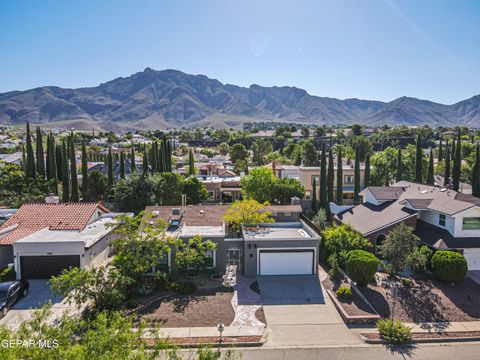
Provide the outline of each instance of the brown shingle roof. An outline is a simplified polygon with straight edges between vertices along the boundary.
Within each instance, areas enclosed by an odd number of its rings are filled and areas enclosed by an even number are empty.
[[[390,200],[397,200],[399,197],[403,192],[404,191],[402,187],[369,187],[367,188],[377,200],[387,201]]]
[[[0,227],[0,231],[5,230],[4,234],[0,236],[0,245],[9,245],[20,239],[45,228],[52,230],[65,231],[81,231],[87,226],[89,221],[97,208],[103,212],[110,212],[106,208],[99,204],[95,203],[73,203],[47,204],[37,203],[35,204],[25,204],[9,219]],[[7,228],[13,229],[7,232]]]
[[[181,220],[181,224],[185,224],[191,226],[219,226],[223,225],[223,217],[228,207],[227,205],[189,205],[185,207]],[[158,210],[158,218],[168,221],[174,208],[181,208],[178,206],[147,206],[145,210],[147,214]]]

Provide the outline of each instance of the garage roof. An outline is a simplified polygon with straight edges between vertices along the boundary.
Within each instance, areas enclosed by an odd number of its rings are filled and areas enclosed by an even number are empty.
[[[0,230],[6,230],[0,237],[0,245],[9,245],[29,235],[46,228],[50,230],[62,231],[82,231],[88,224],[97,210],[102,214],[110,211],[102,205],[97,203],[71,203],[51,204],[37,203],[35,204],[25,204],[9,219],[0,227]],[[9,232],[7,228],[11,229]]]

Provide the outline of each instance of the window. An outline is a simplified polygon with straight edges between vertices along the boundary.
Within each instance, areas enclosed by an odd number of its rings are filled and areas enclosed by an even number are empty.
[[[311,195],[311,191],[305,191],[305,199],[310,199]]]
[[[439,225],[445,227],[446,223],[446,216],[443,214],[439,214]]]
[[[319,186],[320,180],[318,175],[315,175],[311,176],[311,183],[313,187],[313,183],[315,179],[315,181],[316,186]]]
[[[291,212],[285,212],[284,215],[286,217],[290,217],[291,216]]]
[[[354,182],[354,176],[352,175],[345,175],[344,178],[344,183],[350,183],[350,184]]]
[[[480,217],[469,217],[467,218],[463,218],[463,230],[480,230]]]
[[[215,250],[207,250],[207,259],[205,265],[206,268],[212,268],[216,266],[215,256],[216,252]]]
[[[346,200],[353,200],[354,198],[354,194],[352,193],[345,193],[344,191],[343,195],[343,199]]]

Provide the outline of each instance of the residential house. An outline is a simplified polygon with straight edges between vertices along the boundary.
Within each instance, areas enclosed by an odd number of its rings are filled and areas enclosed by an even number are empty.
[[[100,204],[94,203],[55,203],[51,204],[38,203],[24,205],[0,227],[0,269],[13,262],[18,278],[37,279],[46,279],[59,274],[64,269],[75,266],[83,268],[94,266],[103,262],[109,256],[109,242],[118,235],[112,233],[113,227],[108,226],[113,222],[113,214]]]
[[[314,231],[298,218],[302,208],[298,205],[280,205],[264,208],[270,210],[276,222],[242,227],[240,235],[229,233],[223,217],[228,209],[228,205],[192,205],[179,208],[164,206],[148,206],[145,212],[153,214],[154,219],[163,220],[167,225],[167,234],[186,241],[196,235],[200,235],[206,240],[210,240],[217,245],[216,250],[210,253],[209,267],[223,274],[231,265],[238,271],[248,276],[264,275],[317,274],[319,237]],[[174,250],[164,258],[164,265],[171,269],[176,268],[173,262]]]
[[[335,217],[337,221],[350,225],[357,231],[365,235],[377,248],[393,228],[400,223],[404,223],[413,228],[415,233],[423,243],[434,249],[447,249],[456,250],[464,254],[467,260],[469,270],[480,270],[480,198],[458,192],[445,188],[402,181],[387,187],[368,187],[363,192],[363,203],[339,213]]]
[[[232,202],[238,200],[242,198],[242,191],[240,186],[240,182],[241,176],[236,176],[233,172],[233,177],[228,175],[232,175],[229,170],[223,169],[220,176],[197,176],[198,179],[202,181],[206,188],[208,192],[209,196],[207,200],[209,202]]]

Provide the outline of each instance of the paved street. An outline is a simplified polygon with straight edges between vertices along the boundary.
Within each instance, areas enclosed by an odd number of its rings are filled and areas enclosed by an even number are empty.
[[[338,313],[332,302],[321,286],[318,276],[265,276],[258,277],[267,325],[266,343],[263,348],[281,348],[309,346],[350,346],[363,344],[358,334],[349,330]]]
[[[276,349],[257,348],[253,349],[242,349],[237,352],[241,354],[241,360],[274,360],[278,359],[287,360],[391,360],[406,360],[410,359],[421,360],[478,360],[480,351],[480,343],[468,343],[456,344],[428,344],[420,345],[407,349],[390,349],[382,345],[354,347],[324,347],[302,348]]]

